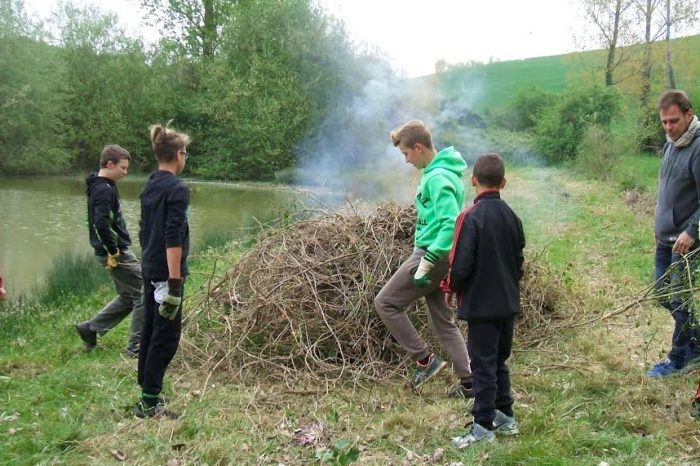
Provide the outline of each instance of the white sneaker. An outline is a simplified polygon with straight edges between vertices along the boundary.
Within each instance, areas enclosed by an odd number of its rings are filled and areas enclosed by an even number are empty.
[[[519,434],[519,429],[518,424],[514,417],[510,417],[504,414],[504,413],[497,409],[495,417],[493,423],[494,428],[493,429],[494,433],[507,436]]]
[[[495,439],[495,433],[474,422],[471,426],[470,430],[465,434],[461,436],[455,437],[451,440],[454,446],[460,449],[467,447],[478,442],[493,442]]]

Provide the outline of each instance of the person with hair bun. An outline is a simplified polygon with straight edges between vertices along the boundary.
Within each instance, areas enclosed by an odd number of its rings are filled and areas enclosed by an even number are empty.
[[[135,408],[135,415],[140,418],[155,417],[177,418],[177,414],[167,409],[161,395],[165,372],[178,348],[181,332],[183,288],[185,278],[188,274],[187,259],[189,248],[189,229],[188,222],[189,190],[179,177],[185,167],[188,156],[187,150],[190,140],[188,136],[161,125],[152,125],[149,130],[153,150],[158,163],[158,170],[152,173],[140,195],[141,213],[139,238],[142,248],[142,273],[144,281],[144,295],[145,313],[141,339],[138,368],[138,382],[142,389],[141,397]]]

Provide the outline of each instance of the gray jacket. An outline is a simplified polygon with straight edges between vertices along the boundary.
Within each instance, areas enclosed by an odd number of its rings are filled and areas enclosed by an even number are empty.
[[[693,140],[688,146],[680,149],[667,142],[663,149],[663,157],[659,174],[658,196],[655,214],[655,235],[657,241],[671,246],[680,234],[684,231],[697,240],[698,236],[698,221],[700,221],[700,131],[697,131]]]

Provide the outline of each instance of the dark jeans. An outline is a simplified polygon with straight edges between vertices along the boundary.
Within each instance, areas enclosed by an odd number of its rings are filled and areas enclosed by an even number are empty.
[[[700,334],[697,321],[693,317],[691,295],[682,291],[688,287],[686,263],[682,256],[672,252],[672,246],[657,243],[655,259],[655,281],[658,281],[665,274],[672,264],[677,263],[668,278],[656,284],[657,292],[670,295],[661,298],[660,304],[669,311],[675,322],[670,351],[667,356],[677,368],[685,367],[689,359],[700,356]],[[690,269],[694,269],[698,264],[694,260]]]
[[[513,400],[511,396],[511,384],[509,370],[506,362],[511,353],[514,327],[514,319],[498,320],[468,323],[467,338],[468,353],[471,358],[471,365],[473,380],[474,402],[472,412],[475,422],[491,430],[496,408],[508,415],[512,416],[512,410]]]
[[[152,394],[161,394],[163,381],[166,369],[176,353],[180,340],[182,316],[182,306],[172,321],[161,317],[158,311],[159,304],[154,301],[154,287],[151,282],[166,281],[161,279],[144,278],[144,302],[145,306],[144,324],[142,329],[138,365],[138,382],[144,392]]]

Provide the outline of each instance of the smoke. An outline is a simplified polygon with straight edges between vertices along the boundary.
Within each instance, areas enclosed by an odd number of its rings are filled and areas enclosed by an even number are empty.
[[[478,113],[475,109],[484,107],[485,83],[483,77],[472,74],[448,73],[413,79],[398,79],[385,64],[374,60],[365,67],[363,80],[352,90],[339,97],[312,134],[297,146],[299,167],[294,174],[294,183],[314,187],[326,204],[336,204],[349,200],[376,203],[392,200],[403,203],[412,203],[420,172],[404,162],[403,156],[389,141],[389,131],[412,119],[422,119],[432,131],[437,150],[453,145],[471,166],[480,154],[488,152],[499,152],[508,160],[528,163],[536,159],[521,140],[508,140],[508,131],[490,128],[483,114]]]

